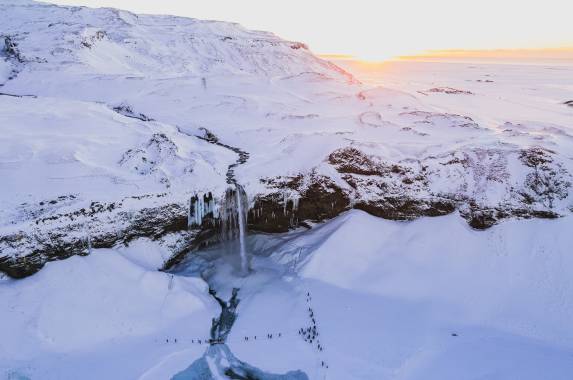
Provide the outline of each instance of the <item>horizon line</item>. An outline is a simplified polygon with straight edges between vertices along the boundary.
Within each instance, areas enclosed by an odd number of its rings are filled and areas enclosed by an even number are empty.
[[[536,58],[573,60],[573,44],[572,46],[532,48],[504,48],[482,49],[432,49],[421,51],[417,53],[397,55],[387,59],[380,59],[380,61],[397,60],[441,59],[448,58],[519,58],[534,59]],[[345,60],[376,61],[371,59],[363,59],[358,56],[350,54],[328,53],[322,54],[317,55],[326,59]]]

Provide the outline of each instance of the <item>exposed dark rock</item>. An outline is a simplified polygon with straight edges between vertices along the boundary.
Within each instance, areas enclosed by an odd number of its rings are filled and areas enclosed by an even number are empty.
[[[522,150],[520,154],[520,160],[527,166],[533,168],[537,168],[543,165],[547,165],[548,163],[552,162],[551,154],[554,154],[555,152],[545,149],[538,147],[534,147]]]
[[[411,220],[424,216],[440,216],[450,214],[459,208],[461,214],[474,229],[486,229],[507,218],[555,218],[561,215],[552,209],[554,202],[566,198],[571,185],[570,176],[552,157],[553,151],[535,147],[518,151],[518,157],[525,166],[531,168],[523,184],[507,189],[512,197],[509,204],[483,205],[474,200],[471,193],[464,193],[468,186],[464,181],[476,178],[493,183],[505,183],[507,179],[507,155],[512,152],[476,150],[439,159],[438,163],[445,167],[460,167],[452,173],[459,173],[461,192],[449,194],[432,194],[429,175],[441,176],[440,166],[430,169],[422,162],[405,164],[384,162],[379,157],[368,155],[353,146],[331,152],[326,161],[334,167],[348,185],[350,190],[337,187],[330,178],[312,179],[312,175],[267,179],[262,182],[275,191],[255,199],[255,205],[249,215],[249,227],[254,230],[269,232],[282,232],[301,225],[304,220],[318,221],[330,218],[352,207],[386,219],[395,220]],[[294,192],[299,195],[297,208],[294,201],[283,195]],[[312,208],[309,203],[329,211],[323,213]],[[328,189],[317,187],[320,183],[329,184],[333,188]],[[311,192],[307,194],[303,185],[309,183]],[[474,174],[471,178],[465,175],[468,171]],[[341,207],[328,207],[332,203]],[[351,207],[349,198],[354,200]]]
[[[36,239],[36,248],[24,255],[15,257],[8,256],[0,257],[0,271],[5,273],[12,278],[23,278],[31,275],[39,271],[49,261],[65,259],[74,255],[84,255],[88,252],[86,240],[65,241],[65,234],[49,233],[44,236],[37,236],[31,237],[20,232],[16,234],[0,237],[0,245],[5,246],[17,246],[21,244],[28,244],[31,239]]]
[[[301,49],[308,50],[308,46],[305,44],[301,42],[294,42],[290,45],[291,49],[296,49],[294,50]]]
[[[99,41],[103,40],[108,35],[104,32],[106,31],[98,31],[94,34],[89,36],[82,39],[81,44],[84,47],[90,49]]]
[[[568,195],[568,191],[571,186],[570,175],[560,164],[555,162],[553,158],[554,152],[538,147],[521,150],[519,157],[523,164],[532,169],[533,169],[526,177],[523,190],[517,193],[523,197],[523,203],[531,204],[537,201],[552,209],[555,201],[565,199]]]
[[[267,232],[284,232],[301,225],[307,220],[317,222],[332,218],[351,208],[359,209],[379,217],[394,220],[410,220],[423,216],[440,216],[454,212],[458,201],[446,197],[432,196],[416,198],[416,191],[427,188],[428,184],[424,172],[424,167],[416,171],[409,167],[394,163],[386,163],[353,147],[349,147],[333,151],[326,160],[342,175],[342,179],[348,183],[350,190],[341,188],[328,177],[312,174],[305,176],[301,175],[287,178],[282,177],[267,179],[263,181],[267,186],[275,190],[264,196],[256,197],[253,208],[249,212],[248,222],[251,230]],[[300,197],[292,199],[285,198],[284,194],[293,192]],[[355,200],[352,205],[351,198]]]
[[[566,101],[562,104],[572,107],[573,107],[573,100],[568,100],[570,101]]]
[[[427,90],[427,92],[437,93],[454,94],[472,95],[474,94],[470,91],[457,89],[449,87],[435,87],[437,88],[432,88]]]
[[[188,223],[186,209],[177,204],[169,204],[159,208],[146,208],[141,210],[134,215],[131,220],[131,225],[125,229],[121,241],[128,242],[136,238],[143,237],[147,237],[151,239],[156,240],[165,235],[171,233],[183,231],[187,229]],[[98,248],[96,244],[97,240],[94,244],[94,248]]]
[[[199,129],[205,134],[202,136],[197,136],[200,138],[208,142],[215,144],[219,143],[219,140],[217,136],[216,135],[206,128],[203,127]]]
[[[329,163],[335,166],[338,172],[343,173],[367,175],[383,175],[384,168],[362,152],[355,148],[351,147],[337,150],[330,154],[328,158]]]
[[[550,219],[558,218],[560,215],[554,212],[545,210],[536,210],[513,208],[509,206],[505,208],[492,208],[488,209],[480,208],[476,204],[471,204],[467,210],[460,210],[460,214],[466,219],[471,227],[480,230],[484,230],[497,224],[502,220],[514,217],[515,218],[529,219],[533,218]]]
[[[20,63],[26,62],[24,58],[21,54],[19,50],[18,45],[14,40],[12,36],[4,36],[4,50],[6,54],[9,58],[13,58],[15,59]]]
[[[115,112],[116,112],[126,117],[137,119],[146,122],[150,121],[154,121],[155,120],[151,118],[142,113],[138,113],[133,110],[132,107],[126,104],[121,104],[112,108]]]
[[[127,244],[134,239],[144,237],[156,240],[168,234],[178,232],[187,234],[187,208],[178,204],[169,204],[157,207],[145,208],[133,212],[121,211],[116,214],[117,224],[123,226],[111,231],[91,231],[87,236],[83,231],[86,219],[99,213],[109,213],[108,208],[98,203],[94,202],[89,210],[83,209],[77,214],[84,216],[83,222],[71,222],[59,228],[55,228],[43,233],[28,233],[20,232],[0,237],[0,246],[7,250],[18,251],[19,255],[0,256],[0,270],[13,278],[20,278],[32,275],[41,269],[46,262],[65,259],[75,255],[85,255],[89,253],[89,248],[109,248],[119,244]],[[43,221],[57,222],[62,216]]]
[[[303,185],[301,176],[270,179],[263,181],[268,185],[272,186],[276,191],[267,195],[255,197],[254,207],[249,210],[248,225],[250,230],[265,232],[285,232],[292,228],[300,226],[306,220],[317,222],[332,218],[350,208],[350,200],[346,192],[339,187],[328,177],[316,175],[311,175],[308,184]],[[296,190],[300,197],[295,199],[284,199],[284,189]]]
[[[406,197],[388,197],[376,201],[368,202],[360,202],[354,205],[354,208],[365,211],[372,215],[392,220],[412,220],[424,216],[441,216],[449,214],[456,210],[456,202],[452,200],[435,198],[436,199],[418,199]]]

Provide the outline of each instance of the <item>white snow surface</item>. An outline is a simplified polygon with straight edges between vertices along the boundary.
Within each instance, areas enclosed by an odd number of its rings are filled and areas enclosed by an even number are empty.
[[[360,211],[351,211],[309,231],[294,232],[279,237],[251,236],[249,250],[265,253],[253,258],[254,273],[246,278],[232,274],[240,273],[238,257],[219,265],[214,281],[215,286],[228,292],[232,286],[241,286],[239,316],[228,342],[234,354],[242,360],[269,372],[280,373],[300,368],[312,379],[500,379],[568,379],[573,368],[572,301],[573,281],[569,275],[573,267],[573,258],[570,253],[572,219],[568,217],[551,222],[536,220],[507,222],[483,232],[473,230],[455,215],[404,222],[382,220]],[[310,326],[308,306],[312,307],[323,351],[316,350],[318,345],[305,342],[297,333],[300,328]],[[273,333],[273,339],[264,338],[267,333]],[[307,292],[311,294],[311,302],[306,301]],[[323,360],[329,368],[320,366]]]
[[[573,369],[572,281],[573,259],[570,254],[572,219],[513,221],[476,232],[454,215],[407,222],[386,221],[359,211],[351,211],[309,231],[298,231],[279,236],[250,236],[249,251],[262,253],[252,260],[253,274],[242,277],[237,253],[215,265],[218,273],[213,283],[223,294],[235,286],[241,286],[239,316],[227,343],[237,357],[267,372],[282,373],[295,369],[303,370],[311,378],[354,379],[567,379]],[[204,337],[215,309],[202,280],[176,275],[170,284],[169,275],[152,270],[162,256],[151,243],[143,241],[125,249],[96,251],[90,256],[48,264],[46,269],[26,280],[0,282],[0,295],[9,307],[2,309],[2,375],[8,378],[74,379],[80,372],[85,379],[114,378],[168,379],[191,364],[207,348],[190,342],[191,337]],[[313,307],[323,351],[304,341],[296,331],[309,325],[308,306]],[[268,332],[275,334],[272,340],[263,338]],[[311,293],[311,302],[306,301],[307,292]]]
[[[573,172],[573,109],[562,103],[573,98],[573,66],[418,63],[399,62],[381,71],[348,66],[362,82],[338,67],[314,56],[303,44],[283,40],[271,33],[250,31],[236,24],[163,16],[137,15],[118,10],[61,7],[25,0],[0,0],[0,234],[22,231],[39,234],[50,229],[35,220],[88,207],[92,201],[110,202],[157,193],[162,196],[124,202],[127,210],[186,201],[197,191],[211,191],[219,198],[226,187],[225,173],[237,154],[198,138],[207,128],[224,143],[250,153],[249,161],[234,170],[249,196],[269,191],[259,179],[313,172],[328,175],[342,187],[349,187],[325,159],[336,149],[352,146],[383,161],[414,167],[428,166],[430,187],[433,193],[459,193],[490,207],[510,200],[511,192],[522,183],[528,171],[518,158],[521,149],[536,147],[547,149],[562,170]],[[241,286],[238,318],[227,343],[236,357],[262,370],[279,374],[300,368],[312,379],[494,379],[570,379],[573,372],[573,280],[571,188],[550,207],[564,217],[554,220],[509,220],[486,231],[474,231],[456,214],[407,222],[387,221],[353,210],[329,222],[278,236],[258,235],[247,239],[254,272],[247,277],[236,276],[232,260],[215,260],[214,282],[222,292]],[[164,244],[140,238],[123,247],[92,251],[90,255],[49,263],[39,273],[22,280],[0,279],[0,379],[169,379],[203,355],[206,347],[195,342],[207,338],[212,318],[220,313],[203,279],[157,272],[170,253]],[[305,342],[296,331],[309,325],[307,291],[311,295],[324,352]],[[472,162],[471,168],[447,168],[445,162],[465,158]],[[244,342],[244,336],[264,335],[281,332],[281,338]],[[116,227],[110,219],[101,229],[112,231]],[[472,92],[450,94],[448,88]],[[15,52],[3,47],[15,42]]]
[[[88,257],[74,257],[66,261],[48,264],[42,272],[23,281],[6,280],[0,281],[0,298],[4,306],[0,311],[0,335],[0,379],[36,379],[113,378],[120,379],[133,378],[144,372],[146,363],[159,362],[179,348],[173,343],[166,343],[166,339],[178,336],[182,342],[191,337],[204,337],[208,331],[211,319],[218,312],[214,302],[207,294],[207,286],[202,280],[195,278],[174,277],[155,269],[163,259],[158,247],[142,240],[132,247],[119,250],[96,250]],[[190,348],[198,356],[203,350]]]

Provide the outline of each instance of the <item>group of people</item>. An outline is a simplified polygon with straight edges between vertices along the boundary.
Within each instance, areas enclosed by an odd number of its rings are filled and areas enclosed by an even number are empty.
[[[173,339],[166,338],[165,341],[167,343],[178,343],[178,339],[176,338],[171,338]],[[196,343],[196,342],[197,341],[197,343],[202,343],[201,342],[201,340],[197,339],[199,340],[193,340],[192,339],[192,343]],[[205,342],[208,340],[204,340]]]
[[[312,345],[315,341],[317,349],[322,352],[324,348],[318,338],[319,335],[316,322],[314,311],[312,308],[311,303],[312,298],[309,291],[306,294],[306,301],[308,305],[308,313],[311,325],[305,328],[299,328],[298,333],[304,340]],[[203,344],[204,343],[213,344],[224,343],[224,340],[214,339],[192,339],[191,343]],[[275,334],[271,333],[266,334],[266,339],[273,339],[273,337],[280,338],[282,337],[282,333],[280,332]],[[252,336],[244,336],[244,341],[247,342],[250,340],[257,340],[257,335]],[[323,361],[321,361],[321,366],[327,368],[329,366]],[[171,340],[172,343],[177,343],[177,338]],[[170,339],[166,338],[166,343],[170,343]]]
[[[196,344],[221,344],[225,342],[221,339],[191,339],[191,343]],[[277,333],[269,333],[265,335],[267,339],[279,338],[283,337],[281,332]],[[244,337],[244,341],[254,340],[258,340],[256,335],[254,336],[250,336],[252,337],[246,336]],[[177,338],[172,339],[166,338],[165,342],[168,343],[176,343],[178,342]]]
[[[200,344],[200,345],[204,343],[207,344],[214,344],[223,343],[225,342],[221,339],[191,339],[191,343],[194,344]],[[176,338],[171,339],[167,338],[166,338],[165,342],[168,343],[178,343],[178,339]]]
[[[300,328],[298,332],[303,338],[308,343],[312,344],[316,341],[318,351],[323,351],[323,347],[318,338],[319,334],[318,331],[315,317],[314,312],[311,305],[312,298],[309,291],[306,294],[306,301],[309,306],[308,307],[309,318],[311,322],[311,326],[304,328]]]
[[[318,351],[322,352],[324,349],[318,338],[319,335],[316,321],[314,311],[311,305],[312,298],[309,291],[306,294],[306,301],[308,305],[308,315],[311,322],[311,326],[304,328],[300,328],[298,332],[303,338],[307,342],[311,344],[311,345],[316,342],[316,346]],[[328,368],[328,364],[323,360],[321,360],[321,367]]]
[[[244,341],[249,341],[249,339],[256,340],[257,340],[257,336],[256,335],[251,338],[252,337],[246,336],[244,337]],[[266,338],[269,339],[273,339],[273,334],[271,333],[267,333]],[[274,336],[279,338],[282,337],[282,333],[279,332],[278,334],[274,334]]]
[[[306,328],[300,328],[298,332],[303,338],[305,341],[311,344],[316,340],[318,336],[318,332],[314,323],[313,325]]]

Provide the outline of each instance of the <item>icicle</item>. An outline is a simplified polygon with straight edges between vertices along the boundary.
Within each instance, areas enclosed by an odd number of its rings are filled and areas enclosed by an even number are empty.
[[[92,247],[91,238],[89,231],[89,227],[86,227],[85,223],[84,225],[84,233],[86,236],[87,247],[88,251],[88,255],[91,255],[92,251]]]
[[[204,220],[207,215],[211,214],[216,217],[215,212],[216,210],[215,206],[215,202],[211,193],[210,192],[206,194],[196,194],[190,198],[188,216],[188,228],[202,226]]]
[[[195,227],[197,226],[198,202],[198,197],[199,196],[195,195],[190,198],[189,204],[188,221],[188,228]]]

